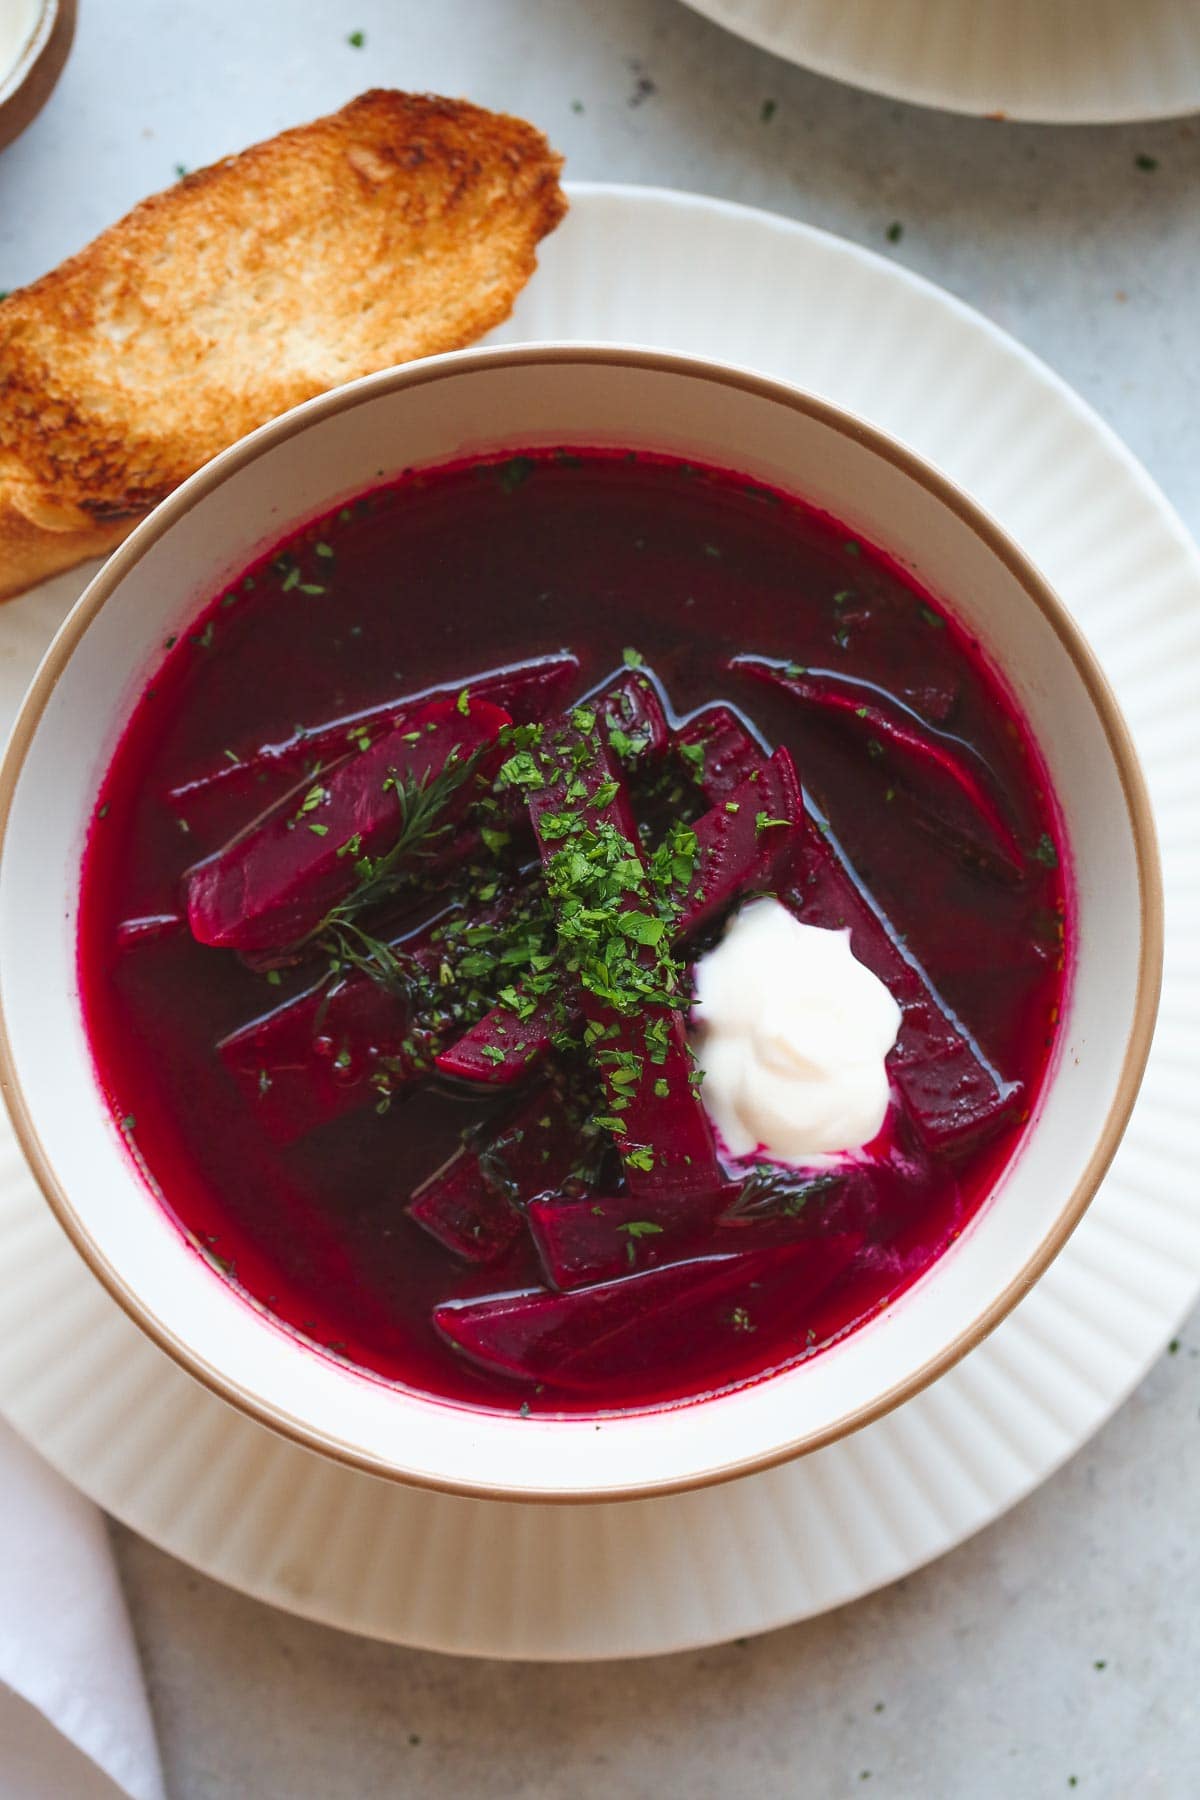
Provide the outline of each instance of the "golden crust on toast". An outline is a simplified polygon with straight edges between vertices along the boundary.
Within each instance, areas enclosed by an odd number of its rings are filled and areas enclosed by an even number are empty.
[[[158,500],[229,442],[307,398],[373,370],[470,344],[505,318],[536,265],[536,247],[567,210],[558,179],[562,161],[533,126],[459,101],[373,89],[333,115],[287,132],[189,176],[143,203],[57,269],[0,302],[0,598],[115,545]]]

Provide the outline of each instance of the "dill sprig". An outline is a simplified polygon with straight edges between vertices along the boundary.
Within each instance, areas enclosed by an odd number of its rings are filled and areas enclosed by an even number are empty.
[[[406,999],[413,993],[416,984],[410,970],[387,942],[349,919],[335,919],[330,915],[320,936],[316,941],[317,945],[330,959],[329,980],[351,968],[367,976],[397,998]]]
[[[807,1178],[798,1175],[797,1171],[768,1163],[759,1163],[753,1167],[736,1198],[723,1214],[725,1221],[748,1221],[768,1217],[797,1217],[815,1200],[841,1185],[843,1178],[841,1172],[832,1171]]]
[[[465,758],[452,749],[439,771],[427,770],[420,778],[402,777],[391,770],[384,785],[396,793],[399,815],[399,833],[391,846],[379,856],[362,855],[360,833],[338,848],[337,855],[354,857],[355,887],[332,908],[304,942],[328,955],[330,979],[350,966],[402,998],[412,986],[405,965],[388,944],[360,922],[362,916],[395,897],[413,878],[412,862],[429,855],[452,826],[442,817],[451,800],[476,771],[485,746]]]

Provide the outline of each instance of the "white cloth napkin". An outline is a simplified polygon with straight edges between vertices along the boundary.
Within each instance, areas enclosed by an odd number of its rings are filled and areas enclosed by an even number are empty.
[[[5,1800],[110,1800],[122,1793],[134,1800],[164,1800],[161,1766],[141,1670],[100,1511],[64,1482],[0,1419],[0,1795]]]

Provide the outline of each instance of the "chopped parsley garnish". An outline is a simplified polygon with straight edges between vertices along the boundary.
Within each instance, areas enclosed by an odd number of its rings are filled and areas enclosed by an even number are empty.
[[[1049,869],[1056,869],[1059,865],[1059,857],[1055,844],[1048,833],[1043,833],[1031,853],[1034,859]]]
[[[498,775],[501,784],[528,789],[540,789],[545,787],[546,779],[530,750],[519,750],[502,765]]]
[[[628,1262],[632,1265],[636,1257],[636,1242],[643,1238],[662,1234],[664,1228],[660,1224],[647,1220],[636,1220],[622,1223],[617,1226],[617,1230],[625,1234],[625,1248]],[[641,1163],[634,1166],[642,1167]]]

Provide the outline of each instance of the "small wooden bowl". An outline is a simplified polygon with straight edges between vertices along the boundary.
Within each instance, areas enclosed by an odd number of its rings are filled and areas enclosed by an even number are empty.
[[[0,151],[9,144],[31,123],[53,91],[66,60],[75,32],[77,0],[43,0],[33,32],[16,63],[7,74],[0,76]]]

